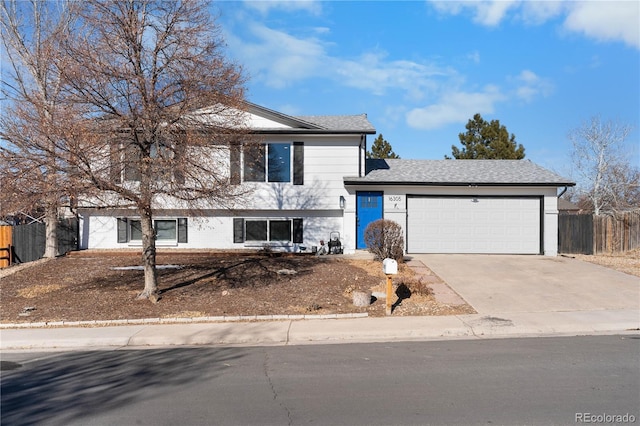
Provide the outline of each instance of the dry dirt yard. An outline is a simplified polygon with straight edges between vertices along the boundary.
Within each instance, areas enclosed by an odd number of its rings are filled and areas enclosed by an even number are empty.
[[[572,254],[568,256],[581,260],[601,265],[613,269],[640,277],[640,249],[636,249],[630,251],[618,253],[591,255]]]
[[[140,253],[80,251],[55,259],[14,266],[0,272],[0,322],[6,323],[138,319],[145,318],[193,318],[211,316],[367,313],[371,316],[383,316],[385,312],[385,299],[376,300],[368,307],[353,306],[352,292],[356,290],[370,290],[384,293],[385,280],[380,262],[350,258],[346,256],[322,256],[269,253],[208,252],[204,253],[158,253],[160,300],[155,304],[145,300],[136,300],[136,295],[143,289],[143,272],[135,267],[140,265]],[[399,286],[398,294],[405,296],[392,315],[449,315],[475,312],[469,305],[449,306],[437,302],[426,285],[417,280],[409,267],[401,263],[399,274],[394,277],[394,285]]]

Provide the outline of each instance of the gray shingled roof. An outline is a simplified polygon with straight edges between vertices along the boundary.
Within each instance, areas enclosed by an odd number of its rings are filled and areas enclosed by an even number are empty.
[[[572,186],[576,184],[528,160],[419,160],[387,159],[385,160],[367,160],[367,174],[363,177],[344,177],[344,183],[353,185],[357,184],[424,185],[529,185],[556,186]]]
[[[362,114],[358,115],[337,115],[295,116],[294,118],[316,125],[326,130],[345,131],[356,131],[370,133],[375,133],[375,129],[371,123],[369,122],[366,114]]]
[[[352,115],[326,115],[304,116],[294,116],[285,114],[250,102],[246,102],[249,111],[262,116],[273,119],[291,127],[285,128],[279,126],[272,129],[266,128],[259,129],[259,133],[287,133],[310,134],[319,134],[336,133],[349,134],[358,133],[375,134],[376,130],[368,120],[366,114]]]

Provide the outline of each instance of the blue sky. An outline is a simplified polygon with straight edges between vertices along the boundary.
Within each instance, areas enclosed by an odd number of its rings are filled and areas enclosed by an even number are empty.
[[[458,135],[472,115],[479,112],[486,120],[499,119],[526,149],[526,158],[565,175],[570,176],[570,143],[566,135],[596,114],[604,120],[616,120],[635,127],[627,143],[634,165],[639,165],[640,91],[640,4],[635,1],[537,1],[505,1],[492,2],[370,1],[261,1],[257,2],[223,1],[215,4],[226,42],[228,56],[242,65],[248,77],[248,101],[291,115],[367,114],[371,122],[402,158],[439,159],[451,154],[451,145],[459,146]]]

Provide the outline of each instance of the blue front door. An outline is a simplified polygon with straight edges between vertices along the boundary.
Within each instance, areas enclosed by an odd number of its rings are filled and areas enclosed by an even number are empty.
[[[372,222],[382,218],[383,216],[383,193],[378,191],[364,191],[356,193],[357,208],[356,210],[357,238],[356,245],[357,249],[366,249],[366,246],[364,238],[364,232],[367,226]]]

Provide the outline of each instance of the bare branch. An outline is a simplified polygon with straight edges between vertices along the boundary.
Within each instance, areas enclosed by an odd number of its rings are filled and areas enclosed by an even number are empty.
[[[609,121],[601,121],[600,117],[595,117],[569,134],[569,138],[572,143],[572,157],[574,169],[578,176],[578,192],[588,203],[593,208],[596,215],[600,215],[603,211],[637,205],[639,200],[633,196],[632,190],[634,177],[639,171],[630,165],[628,156],[624,151],[624,144],[632,129],[630,125]]]

